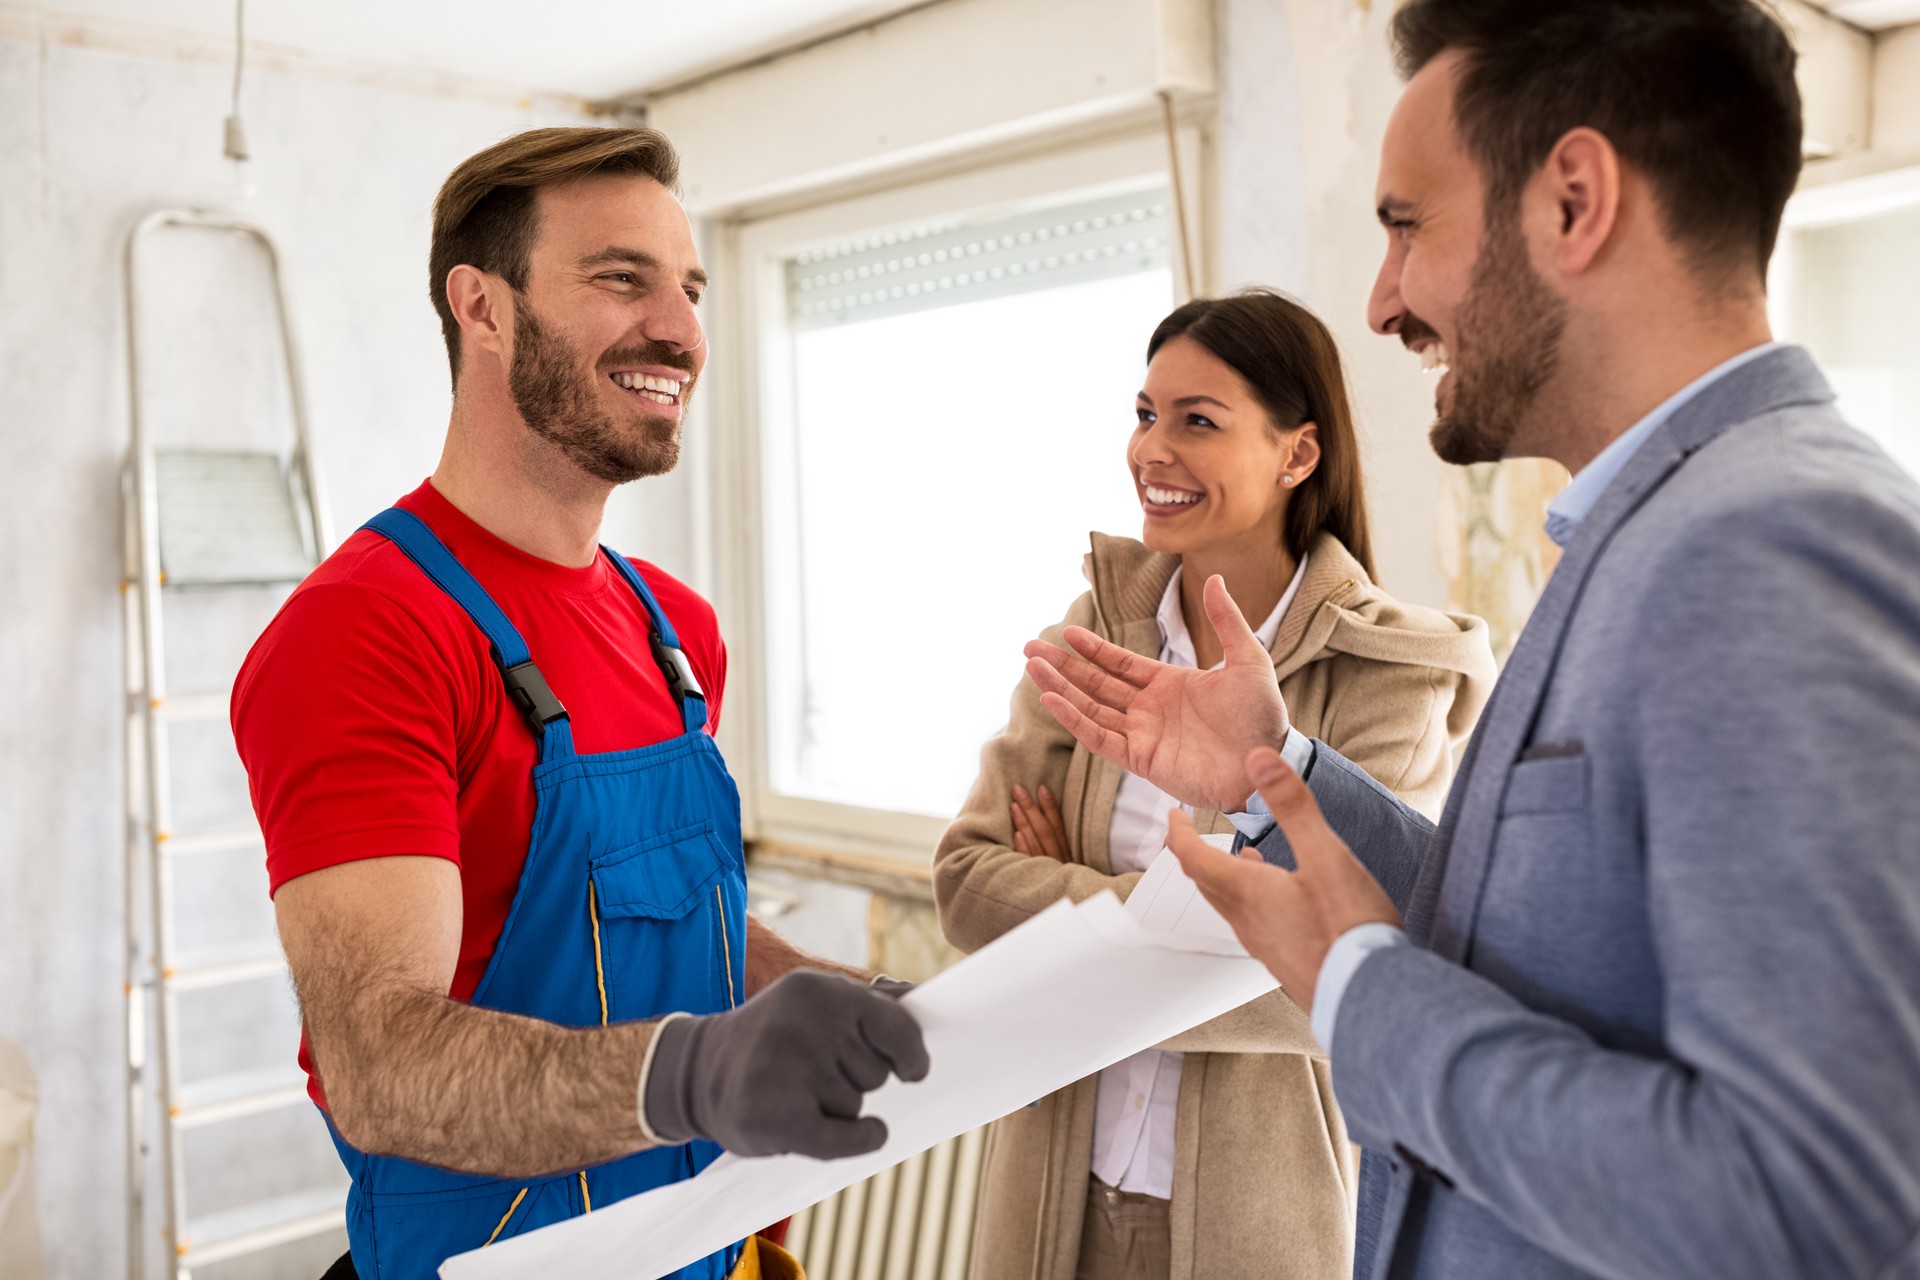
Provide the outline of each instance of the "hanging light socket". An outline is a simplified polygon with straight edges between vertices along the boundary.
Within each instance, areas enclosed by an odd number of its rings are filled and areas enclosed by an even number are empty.
[[[224,128],[224,154],[230,159],[237,161],[245,161],[249,159],[249,153],[243,119],[237,114],[226,116]]]
[[[234,64],[231,111],[224,121],[224,155],[233,161],[244,162],[250,158],[241,111],[241,98],[245,61],[245,12],[246,0],[235,0],[235,31]]]

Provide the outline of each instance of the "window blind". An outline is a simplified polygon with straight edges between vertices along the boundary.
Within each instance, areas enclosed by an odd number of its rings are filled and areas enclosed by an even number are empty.
[[[956,219],[866,234],[792,256],[784,262],[789,323],[798,330],[838,325],[1168,267],[1171,234],[1170,196],[1165,185],[985,220]]]

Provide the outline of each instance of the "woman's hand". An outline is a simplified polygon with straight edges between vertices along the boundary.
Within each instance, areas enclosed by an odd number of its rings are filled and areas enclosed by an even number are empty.
[[[1057,801],[1050,789],[1043,785],[1038,789],[1038,800],[1023,787],[1015,785],[1011,810],[1015,830],[1014,848],[1023,854],[1048,857],[1063,864],[1069,860],[1064,832],[1065,826]]]

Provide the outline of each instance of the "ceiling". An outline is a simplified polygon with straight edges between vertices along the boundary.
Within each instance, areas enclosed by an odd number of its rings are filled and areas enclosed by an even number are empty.
[[[418,72],[446,74],[572,97],[602,100],[657,86],[833,33],[924,2],[913,0],[571,0],[415,0],[245,0],[247,40],[313,55]],[[236,0],[27,0],[33,7],[65,17],[183,32],[198,37],[231,38]]]
[[[1868,30],[1881,30],[1920,21],[1920,0],[1810,0],[1816,5],[1836,17]]]
[[[246,0],[247,40],[309,55],[422,73],[452,75],[509,87],[593,100],[631,95],[844,30],[928,0],[545,0],[537,9],[522,0]],[[27,0],[30,6],[66,17],[176,32],[204,39],[231,39],[236,0]],[[1872,31],[1920,21],[1920,0],[1810,0],[1836,17]]]

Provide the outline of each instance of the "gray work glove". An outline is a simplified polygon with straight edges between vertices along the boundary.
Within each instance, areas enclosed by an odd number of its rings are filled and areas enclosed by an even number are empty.
[[[870,989],[895,999],[899,999],[914,989],[916,984],[912,982],[881,974],[874,977],[868,985]]]
[[[860,1116],[864,1095],[883,1084],[891,1072],[908,1082],[924,1079],[930,1066],[919,1025],[896,1000],[835,974],[803,970],[789,973],[734,1011],[700,1017],[675,1017],[658,1027],[641,1089],[642,1118],[650,1136],[670,1145],[704,1137],[743,1157],[793,1153],[828,1159],[864,1154],[881,1148],[888,1134],[883,1120]]]

